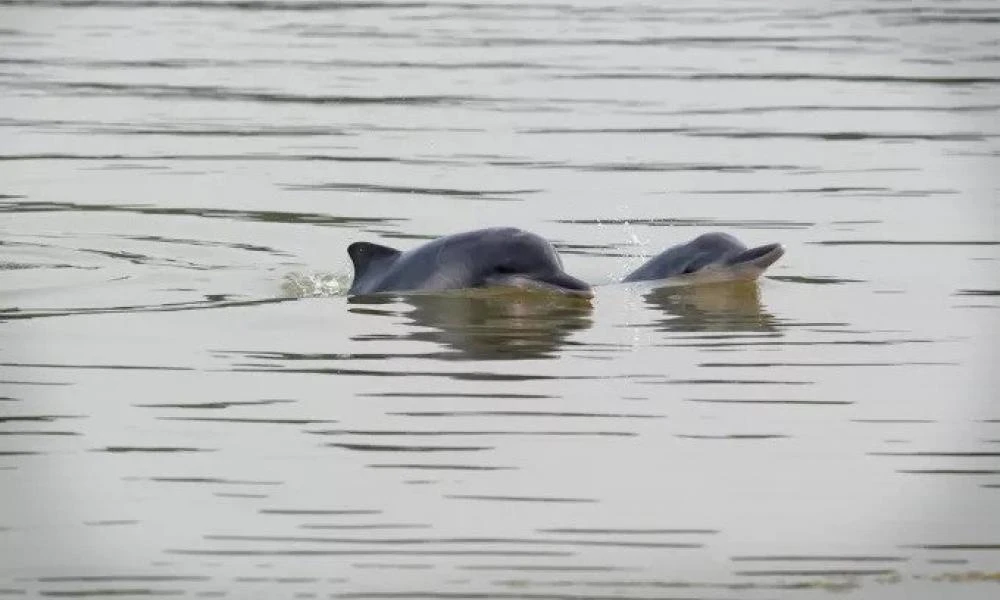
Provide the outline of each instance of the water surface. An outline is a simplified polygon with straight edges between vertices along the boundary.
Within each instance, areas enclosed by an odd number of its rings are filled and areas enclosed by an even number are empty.
[[[1000,572],[1000,405],[996,401],[1000,278],[998,10],[987,3],[837,2],[796,5],[734,0],[709,4],[432,2],[14,0],[0,5],[0,596],[102,596],[583,599],[864,597],[991,598]],[[496,224],[537,231],[558,245],[568,271],[600,286],[592,304],[542,296],[425,296],[355,301],[342,296],[351,272],[344,248],[357,239],[408,248],[439,235]],[[758,283],[663,289],[612,284],[651,253],[716,229],[751,243],[782,242],[788,253]]]

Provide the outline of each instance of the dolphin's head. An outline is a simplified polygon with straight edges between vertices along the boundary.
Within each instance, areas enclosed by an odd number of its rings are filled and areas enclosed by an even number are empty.
[[[713,232],[700,235],[693,240],[671,247],[652,258],[625,277],[622,281],[652,281],[673,278],[699,282],[746,280],[754,280],[785,253],[782,244],[768,244],[750,249],[733,236],[722,232]]]
[[[693,274],[701,272],[707,276],[720,278],[725,280],[734,279],[756,279],[771,265],[784,255],[784,248],[781,244],[775,243],[749,248],[730,235],[719,231],[701,235],[689,244],[694,251],[692,260],[684,267],[684,274]]]
[[[483,286],[496,286],[559,292],[564,294],[589,298],[593,297],[593,290],[589,284],[566,273],[563,268],[561,260],[552,245],[540,236],[517,229],[501,229],[493,231],[490,241],[478,249],[474,260],[478,267],[479,283]]]

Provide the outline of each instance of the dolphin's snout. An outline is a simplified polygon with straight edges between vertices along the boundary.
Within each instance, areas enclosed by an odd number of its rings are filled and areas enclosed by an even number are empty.
[[[592,288],[588,286],[589,287],[578,289],[563,289],[563,293],[565,293],[569,295],[587,299],[592,299],[594,296],[594,292]]]
[[[593,288],[587,283],[579,279],[565,273],[559,273],[552,276],[544,278],[543,282],[555,288],[562,293],[583,298],[593,298],[594,294]]]
[[[748,265],[762,270],[767,268],[782,257],[785,252],[784,246],[779,243],[772,243],[752,248],[744,251],[728,260],[727,263],[731,265]]]
[[[531,290],[538,290],[557,293],[584,298],[592,298],[594,294],[593,288],[585,282],[563,272],[541,275],[535,275],[521,274],[495,279],[489,282],[494,285],[507,286]]]

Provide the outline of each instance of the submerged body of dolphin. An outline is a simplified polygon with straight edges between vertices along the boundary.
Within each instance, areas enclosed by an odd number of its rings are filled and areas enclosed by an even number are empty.
[[[407,252],[369,242],[355,242],[348,247],[348,253],[353,263],[355,274],[348,295],[360,295],[386,292],[455,290],[498,286],[546,290],[587,297],[593,296],[590,285],[565,273],[560,258],[550,243],[538,235],[515,228],[490,228],[441,237]]]
[[[735,281],[756,279],[772,264],[784,254],[783,245],[775,243],[749,248],[730,234],[714,232],[701,235],[689,242],[674,246],[653,257],[624,278],[622,282],[653,281],[677,278],[698,281]]]

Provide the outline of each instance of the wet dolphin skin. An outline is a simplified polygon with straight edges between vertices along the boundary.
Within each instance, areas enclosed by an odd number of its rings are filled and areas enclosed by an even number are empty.
[[[671,247],[652,258],[624,278],[622,282],[653,281],[681,277],[717,281],[752,280],[758,277],[784,254],[783,245],[775,243],[749,248],[730,234],[714,232],[701,235],[691,241]]]
[[[354,279],[348,294],[355,295],[409,291],[437,291],[492,287],[510,287],[545,290],[590,298],[593,294],[591,286],[565,272],[560,258],[551,243],[538,235],[515,228],[488,228],[441,237],[416,248],[406,251],[368,242],[355,242],[347,248],[354,267]]]

